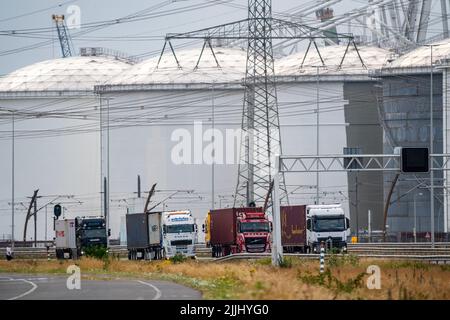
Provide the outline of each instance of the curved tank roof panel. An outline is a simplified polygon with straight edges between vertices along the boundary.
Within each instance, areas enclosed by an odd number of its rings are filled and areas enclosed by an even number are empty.
[[[130,69],[115,77],[106,83],[108,85],[126,85],[149,84],[190,83],[232,82],[241,80],[245,75],[247,54],[245,50],[225,48],[214,48],[213,53],[207,46],[201,55],[201,48],[181,50],[175,50],[175,55],[167,48],[160,61],[160,56],[153,57],[135,65]]]
[[[391,68],[399,68],[422,67],[430,67],[431,51],[430,45],[427,46],[422,46],[411,51],[401,56],[392,62],[388,67]],[[448,58],[450,54],[450,39],[447,39],[433,43],[433,62],[441,59]]]
[[[315,75],[317,72],[317,66],[322,66],[322,62],[320,58],[321,56],[325,66],[320,69],[320,74],[325,74],[330,75],[335,74],[339,75],[348,74],[367,74],[369,69],[373,69],[380,68],[386,64],[391,54],[389,51],[376,47],[358,46],[358,51],[352,46],[348,47],[341,69],[339,67],[347,47],[338,45],[334,46],[319,47],[320,55],[313,45],[311,45],[302,67],[302,62],[305,56],[306,50],[283,58],[276,61],[276,73],[278,76],[291,75]]]
[[[76,56],[65,58],[55,59],[39,62],[19,69],[1,78],[0,79],[0,92],[16,92],[77,91],[93,91],[95,85],[101,84],[112,77],[128,69],[131,65],[113,58],[89,56]]]

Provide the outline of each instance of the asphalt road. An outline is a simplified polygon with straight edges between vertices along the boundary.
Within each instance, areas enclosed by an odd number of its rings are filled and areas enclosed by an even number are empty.
[[[193,289],[167,281],[122,279],[109,279],[93,280],[81,279],[81,288],[69,290],[66,285],[69,275],[65,276],[53,275],[42,275],[8,274],[0,273],[0,300],[101,300],[176,300],[181,299],[186,300],[201,299],[201,293]]]

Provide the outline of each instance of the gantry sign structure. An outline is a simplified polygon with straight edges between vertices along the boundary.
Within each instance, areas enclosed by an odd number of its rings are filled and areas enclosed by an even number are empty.
[[[173,34],[167,34],[163,48],[156,68],[158,68],[162,55],[169,48],[179,68],[183,69],[172,43],[174,40],[193,39],[203,40],[203,46],[197,61],[196,70],[205,49],[211,51],[218,68],[220,68],[220,63],[214,53],[214,43],[219,43],[223,46],[232,45],[238,41],[247,41],[247,54],[246,73],[243,81],[244,93],[242,119],[242,131],[240,157],[237,182],[234,200],[234,206],[245,206],[253,203],[260,205],[271,196],[270,187],[275,168],[274,163],[275,155],[282,153],[273,52],[273,41],[294,39],[310,41],[301,65],[310,51],[315,49],[320,57],[322,64],[326,67],[325,63],[321,56],[316,40],[328,38],[322,30],[293,22],[272,18],[272,5],[271,0],[248,0],[248,18],[243,20],[185,33]],[[341,66],[344,61],[350,46],[354,47],[359,56],[358,48],[351,34],[336,34],[332,36],[341,39],[347,46],[341,60]],[[284,177],[281,177],[280,187],[282,194],[282,201],[289,202]],[[365,65],[360,55],[361,65]]]
[[[272,264],[277,265],[282,257],[283,251],[281,241],[280,198],[280,185],[281,177],[288,173],[336,172],[385,172],[385,171],[401,173],[402,172],[413,172],[417,163],[417,159],[411,160],[412,165],[405,163],[405,156],[401,152],[393,154],[367,154],[345,155],[275,155],[275,162],[274,182],[273,195],[273,233],[272,256]],[[430,154],[426,153],[426,170],[439,171],[450,170],[450,154]],[[432,218],[431,229],[431,238],[432,246],[434,246],[434,223]],[[448,217],[444,217],[446,225],[445,230],[448,233],[447,226]],[[417,172],[423,172],[422,168]],[[402,148],[405,149],[415,149],[413,148]],[[430,217],[434,217],[433,212]],[[430,188],[436,188],[431,185]]]

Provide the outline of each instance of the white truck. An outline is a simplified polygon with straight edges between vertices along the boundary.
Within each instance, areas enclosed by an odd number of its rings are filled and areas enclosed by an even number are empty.
[[[197,227],[196,222],[190,211],[187,210],[183,211],[175,211],[163,212],[162,218],[163,232],[163,246],[166,259],[172,257],[177,254],[181,254],[188,257],[195,257],[195,245],[197,241]]]
[[[350,220],[348,215],[340,204],[335,204],[331,205],[306,205],[306,212],[307,246],[309,250],[315,253],[319,252],[321,243],[323,243],[326,248],[336,248],[346,252],[347,250],[347,239],[350,234]]]

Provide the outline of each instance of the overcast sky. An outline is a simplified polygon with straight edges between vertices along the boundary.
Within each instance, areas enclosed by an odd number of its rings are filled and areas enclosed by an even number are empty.
[[[246,18],[247,14],[246,6],[248,0],[132,0],[128,1],[118,0],[39,0],[5,0],[0,3],[0,31],[30,29],[29,32],[34,32],[38,29],[47,28],[46,32],[28,34],[23,37],[0,35],[0,74],[6,74],[19,68],[36,62],[61,56],[57,35],[51,17],[52,13],[70,15],[66,10],[72,5],[79,6],[81,13],[81,25],[119,18],[147,9],[146,15],[160,12],[162,16],[138,21],[113,25],[79,36],[75,33],[90,31],[90,27],[83,27],[79,30],[74,29],[70,30],[76,51],[81,47],[97,46],[123,51],[131,55],[152,54],[162,48],[163,42],[162,37],[168,32],[183,32]],[[302,5],[307,5],[316,1],[280,0],[273,2],[273,12],[288,12],[292,8]],[[346,0],[334,6],[335,14],[342,13],[351,8],[362,6],[366,2],[362,0],[353,1]],[[23,48],[48,41],[47,44],[30,49]],[[5,50],[21,49],[11,54],[5,54]],[[132,39],[141,36],[153,37],[150,39]],[[50,42],[51,37],[56,40]]]

